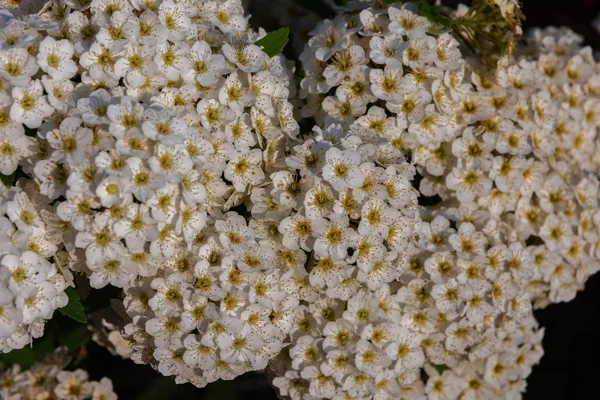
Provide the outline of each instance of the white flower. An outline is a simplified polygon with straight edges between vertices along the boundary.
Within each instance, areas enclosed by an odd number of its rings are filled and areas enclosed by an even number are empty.
[[[76,75],[78,71],[77,65],[72,59],[74,51],[74,47],[68,40],[64,39],[58,41],[51,37],[45,37],[40,44],[39,51],[37,55],[37,59],[39,67],[50,75],[54,79],[69,79]]]
[[[233,110],[236,114],[238,116],[242,115],[244,109],[252,104],[254,97],[246,86],[245,88],[235,72],[228,76],[218,94],[219,101]]]
[[[494,180],[494,182],[498,189],[504,192],[510,192],[520,187],[523,182],[523,171],[525,168],[526,163],[524,159],[516,157],[508,159],[501,156],[496,156],[493,160],[492,168],[490,174],[490,178]]]
[[[449,189],[455,190],[458,200],[464,203],[470,203],[474,201],[476,197],[483,197],[488,195],[493,186],[493,182],[480,170],[472,170],[472,171],[454,168],[451,174],[447,174],[446,183]]]
[[[92,396],[92,400],[117,400],[117,394],[113,392],[113,386],[111,380],[107,378],[103,378],[98,382],[91,382],[94,388]]]
[[[346,47],[348,43],[348,39],[346,33],[347,22],[342,19],[344,18],[338,18],[333,21],[329,20],[325,20],[321,25],[316,35],[309,40],[308,45],[310,47],[315,51],[316,58],[321,61],[326,61],[337,51]]]
[[[158,68],[156,64],[152,59],[154,52],[151,48],[134,44],[128,44],[125,49],[125,53],[122,57],[118,59],[114,66],[114,72],[117,77],[125,77],[128,84],[134,87],[140,87],[144,85],[149,77],[157,73]]]
[[[425,65],[432,62],[435,56],[435,46],[436,42],[434,38],[430,36],[424,36],[422,38],[411,40],[409,45],[403,53],[403,64],[408,66],[413,69],[420,70],[425,69]]]
[[[32,143],[31,139],[24,135],[20,135],[16,138],[7,137],[3,135],[0,135],[0,173],[6,175],[10,175],[17,169],[19,162],[29,156],[33,155]]]
[[[385,104],[387,109],[398,114],[403,117],[407,118],[410,123],[422,122],[425,117],[425,110],[432,98],[431,94],[426,90],[412,82],[408,81],[409,83],[402,90],[406,93]],[[433,125],[437,125],[435,120],[431,121]],[[423,128],[427,128],[426,124]],[[436,135],[428,135],[434,137]]]
[[[327,162],[323,169],[323,178],[332,185],[335,189],[340,191],[346,188],[358,188],[364,183],[364,175],[359,168],[361,160],[360,155],[350,150],[343,150],[333,147],[327,151],[326,156]]]
[[[261,183],[265,178],[264,172],[261,167],[262,161],[262,152],[258,149],[254,149],[247,153],[236,152],[227,165],[224,172],[225,178],[233,182],[234,186],[237,191],[246,191],[247,185],[251,185],[255,186]]]
[[[408,44],[404,42],[400,36],[386,36],[383,38],[375,36],[371,38],[369,45],[371,50],[369,55],[371,60],[379,64],[384,64],[392,68],[397,68],[402,66],[402,56],[403,52],[408,46]]]
[[[95,224],[94,222],[88,232],[78,232],[75,245],[80,248],[85,248],[86,252],[86,259],[91,263],[97,262],[99,263],[105,260],[118,258],[124,252],[123,247],[114,231],[108,226],[106,226],[107,222],[102,225]]]
[[[425,36],[425,31],[432,25],[427,18],[415,14],[405,7],[399,8],[393,6],[388,9],[388,11],[390,18],[390,23],[389,28],[391,32],[401,35],[407,35],[409,38],[414,39],[420,38]]]
[[[116,139],[121,139],[126,135],[134,135],[140,132],[140,127],[143,121],[143,106],[134,99],[124,95],[120,100],[120,104],[112,104],[107,107],[107,115],[110,121],[109,131]]]
[[[425,388],[426,396],[433,400],[440,400],[457,398],[466,386],[466,383],[458,376],[454,373],[450,371],[444,371],[441,375],[432,367],[428,365],[426,371],[429,377]]]
[[[186,35],[190,34],[189,30],[193,29],[193,28],[190,18],[184,5],[170,0],[166,0],[158,7],[158,16],[160,21],[169,31],[169,39],[173,42],[180,42]]]
[[[159,41],[156,46],[154,59],[161,73],[169,80],[176,80],[180,78],[182,71],[188,71],[190,67],[189,59],[187,57],[189,50],[189,46],[183,42],[177,41],[172,42],[166,40],[162,41]]]
[[[54,129],[47,134],[47,138],[50,145],[54,150],[52,154],[53,159],[60,162],[66,158],[69,163],[76,164],[81,163],[89,152],[91,143],[93,139],[93,134],[91,130],[82,126],[82,120],[74,117],[68,117],[61,122],[59,129]]]
[[[461,159],[467,168],[471,170],[477,168],[487,172],[490,169],[492,162],[491,150],[492,152],[493,148],[490,144],[479,140],[473,135],[473,128],[469,127],[462,132],[462,136],[453,141],[452,146],[452,152],[457,158]]]
[[[478,232],[471,223],[464,223],[460,225],[457,233],[450,235],[448,241],[453,248],[458,254],[460,258],[468,259],[475,255],[484,255],[484,248],[487,243],[487,240],[485,236],[482,232]]]
[[[369,76],[372,90],[374,95],[383,100],[395,102],[400,101],[402,94],[408,94],[404,78],[402,78],[403,74],[403,70],[401,66],[394,67],[387,64],[384,70],[374,69],[371,70]]]
[[[302,336],[296,341],[296,345],[290,349],[290,357],[292,357],[292,364],[295,369],[301,369],[309,365],[318,365],[318,361],[322,358],[322,354],[320,350],[320,342],[323,340],[316,340],[309,336]]]
[[[158,222],[170,224],[176,215],[178,210],[180,191],[178,185],[169,183],[154,191],[151,197],[146,201],[151,210],[152,218]]]
[[[88,124],[93,125],[110,122],[107,116],[106,117],[108,106],[111,100],[111,95],[104,89],[99,89],[89,94],[89,96],[78,100],[77,103],[77,108],[82,112],[81,119]]]
[[[328,85],[333,86],[340,84],[344,79],[349,80],[357,80],[358,77],[364,76],[368,69],[365,64],[369,61],[365,56],[365,51],[361,46],[353,45],[347,49],[336,53],[336,62],[328,66],[323,73]]]
[[[177,318],[170,316],[161,316],[161,317],[150,319],[145,323],[146,330],[153,338],[158,348],[171,349],[179,349],[182,345],[182,337],[184,333],[181,329]]]
[[[181,71],[182,77],[186,82],[190,82],[194,81],[199,83],[204,86],[210,86],[214,84],[225,69],[225,60],[222,54],[212,54],[209,44],[204,41],[198,41],[192,46],[188,55],[191,62],[191,68]]]
[[[202,99],[197,106],[197,111],[200,116],[202,125],[207,129],[217,129],[231,121],[234,120],[235,116],[234,112],[229,108],[221,104],[217,100],[211,99]]]
[[[321,289],[325,287],[337,287],[348,275],[349,269],[347,265],[344,261],[335,259],[331,257],[318,257],[314,266],[309,275],[309,281],[312,286]]]
[[[292,104],[288,102],[283,100],[279,100],[276,104],[278,120],[282,131],[287,135],[292,138],[296,138],[300,131],[300,127],[294,116]]]
[[[193,164],[192,160],[188,157],[187,153],[181,148],[177,146],[168,146],[161,144],[157,144],[154,149],[154,155],[148,159],[148,163],[151,169],[154,173],[164,175],[167,181],[175,183],[181,181],[181,177],[187,174],[192,170]]]
[[[30,251],[26,251],[19,257],[11,254],[6,255],[2,258],[1,265],[6,268],[9,273],[8,286],[13,293],[29,297],[36,293],[38,284],[42,283],[46,278],[52,266],[44,259],[39,256],[35,253]]]
[[[412,332],[404,327],[399,327],[392,342],[387,346],[385,350],[390,360],[395,361],[394,372],[399,373],[404,371],[422,367],[425,359],[423,352],[420,346],[421,339],[420,335]]]
[[[332,377],[328,375],[324,375],[316,366],[308,366],[301,371],[301,377],[306,380],[310,382],[309,389],[309,395],[320,398],[332,398],[335,393],[335,385],[334,381]]]
[[[94,288],[98,289],[103,287],[110,283],[112,286],[123,287],[131,281],[135,276],[136,269],[133,263],[124,262],[120,254],[116,253],[109,255],[105,255],[103,259],[95,262],[91,261],[89,268],[93,271],[90,277],[90,285]]]
[[[217,5],[214,10],[214,14],[211,12],[210,19],[219,29],[225,33],[236,32],[242,32],[246,27],[247,21],[243,14],[244,10],[241,4],[235,0],[228,0]]]
[[[197,340],[196,335],[191,334],[186,336],[183,342],[186,349],[185,353],[183,354],[184,360],[188,365],[197,366],[204,370],[210,370],[214,367],[215,363],[218,358],[215,348],[204,344]]]
[[[549,214],[540,229],[540,236],[544,241],[549,250],[553,251],[558,250],[558,251],[569,248],[573,239],[573,232],[569,224],[563,221],[555,214]]]
[[[459,43],[453,36],[448,33],[443,33],[437,37],[435,48],[436,57],[434,58],[434,62],[437,67],[447,70],[453,70],[460,67],[460,60],[461,56],[459,48]]]
[[[86,371],[79,369],[72,372],[70,371],[61,371],[56,378],[59,383],[55,388],[54,391],[57,396],[66,400],[82,400],[91,396],[93,392],[93,385],[88,380],[88,375]]]
[[[82,54],[80,58],[80,65],[88,70],[91,78],[101,80],[105,78],[105,76],[117,78],[114,74],[113,67],[116,60],[117,56],[114,52],[102,46],[96,42],[93,42],[89,50]]]
[[[311,225],[317,237],[314,246],[314,250],[316,254],[323,257],[330,256],[335,259],[341,260],[347,257],[347,248],[355,246],[357,238],[356,231],[349,227],[348,218],[345,216],[339,216],[335,215],[329,217],[329,220],[323,218],[314,220]]]
[[[183,143],[187,135],[189,129],[184,120],[177,118],[169,111],[158,107],[152,107],[144,110],[144,121],[142,124],[141,128],[144,135],[153,140],[169,145],[179,144]]]
[[[389,232],[389,228],[395,216],[393,209],[388,206],[383,200],[376,198],[371,198],[363,204],[361,212],[361,220],[359,224],[358,231],[361,235],[373,236],[383,238],[387,238]]]
[[[257,357],[256,352],[263,347],[264,343],[261,337],[257,334],[250,331],[243,331],[238,334],[233,336],[232,340],[224,340],[220,337],[216,339],[216,343],[221,350],[221,355],[224,361],[235,363],[241,363],[248,362],[252,364],[253,368],[261,369],[265,367],[267,360],[263,358]]]
[[[306,251],[309,251],[312,247],[312,241],[311,239],[313,231],[312,221],[308,218],[298,213],[290,217],[287,217],[282,220],[278,228],[278,231],[283,234],[282,244],[287,248],[291,250],[295,250],[301,248]]]
[[[54,110],[48,103],[44,94],[40,80],[33,80],[23,87],[13,87],[12,94],[14,102],[10,110],[10,118],[16,122],[25,124],[29,128],[37,128],[42,124],[43,120],[51,115]]]
[[[233,46],[228,43],[224,43],[222,50],[224,55],[230,62],[235,64],[238,68],[244,72],[257,72],[263,69],[263,64],[266,58],[266,54],[257,46],[253,44],[245,45],[235,45]]]
[[[19,47],[7,50],[2,50],[0,53],[0,76],[4,77],[12,84],[16,86],[24,87],[28,85],[32,77],[38,70],[38,66],[35,61],[35,58],[29,55],[26,49]]]

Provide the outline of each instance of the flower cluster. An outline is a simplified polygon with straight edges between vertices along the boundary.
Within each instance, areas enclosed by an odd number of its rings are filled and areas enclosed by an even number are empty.
[[[520,195],[510,201],[514,205],[499,216],[508,222],[520,240],[530,244],[534,274],[527,286],[535,306],[543,307],[550,303],[572,300],[590,276],[600,270],[600,225],[599,200],[600,137],[597,132],[600,125],[600,71],[589,47],[580,47],[584,39],[568,29],[550,28],[531,32],[529,45],[524,51],[532,62],[528,67],[536,69],[532,74],[542,86],[540,92],[532,97],[527,120],[534,126],[528,138],[520,134],[520,140],[528,139],[534,154],[534,162],[527,160],[527,166],[523,171],[523,184]]]
[[[55,237],[49,235],[56,227],[51,224],[57,219],[51,215],[51,211],[38,196],[28,196],[27,192],[19,188],[8,190],[2,186],[0,190],[0,342],[0,353],[22,348],[36,338],[43,336],[45,322],[51,318],[55,310],[66,305],[69,300],[64,292],[68,283],[61,273],[56,254],[58,242]]]
[[[461,52],[460,41],[482,30],[481,48],[500,48],[505,26],[518,35],[520,11],[515,0],[478,1],[455,11],[456,24],[421,15],[413,3],[385,6],[379,1],[359,1],[354,10],[318,24],[300,57],[304,70],[297,99],[291,63],[280,55],[270,56],[257,43],[266,33],[251,30],[240,0],[181,1],[167,0],[58,0],[46,3],[36,15],[0,13],[0,174],[19,177],[16,188],[2,188],[0,200],[0,352],[20,348],[42,335],[45,320],[68,301],[64,289],[73,282],[73,272],[86,278],[92,291],[110,285],[124,291],[111,315],[97,315],[95,340],[180,382],[200,386],[271,365],[280,394],[293,399],[518,399],[525,388],[525,380],[542,355],[540,330],[531,309],[570,299],[600,267],[599,159],[600,69],[577,35],[562,29],[536,30],[526,46],[502,57],[494,70]],[[74,399],[96,396],[84,373],[45,365],[33,368],[48,378],[39,390]],[[14,369],[1,375],[7,397],[30,381],[38,375]],[[299,104],[300,115],[317,123],[311,131],[302,133],[292,104]],[[495,22],[486,30],[485,19],[491,14]]]
[[[425,205],[419,210],[423,223],[407,249],[397,279],[340,300],[325,290],[307,309],[290,333],[292,343],[274,368],[280,393],[293,399],[362,397],[393,398],[459,398],[519,398],[532,367],[541,358],[541,333],[532,315],[532,306],[570,300],[599,266],[596,250],[599,234],[597,163],[597,68],[589,48],[580,49],[581,38],[564,30],[536,32],[531,45],[519,52],[515,59],[504,57],[493,72],[460,54],[458,42],[407,5],[386,9],[368,8],[323,22],[314,32],[301,57],[306,75],[301,84],[305,116],[312,116],[322,125],[338,124],[358,137],[386,137],[389,147],[407,155],[419,175],[418,186]],[[438,378],[437,367],[449,368]]]
[[[58,351],[37,362],[29,368],[23,371],[17,363],[5,371],[0,371],[0,397],[5,400],[38,399],[50,399],[79,400],[89,399],[100,400],[116,400],[118,396],[114,393],[111,379],[103,378],[99,381],[90,381],[88,374],[85,370],[79,369],[72,371],[65,369],[70,361],[59,348]]]
[[[135,322],[125,327],[125,332],[142,346],[132,346],[141,351],[133,357],[149,357],[147,342],[152,338],[156,347],[152,354],[162,373],[200,386],[217,379],[230,379],[251,369],[261,369],[280,351],[296,321],[302,319],[308,303],[313,303],[325,290],[334,298],[346,299],[359,293],[363,287],[377,289],[396,278],[399,258],[413,234],[416,214],[416,193],[410,183],[413,173],[401,155],[384,168],[369,161],[383,144],[365,143],[355,136],[339,138],[343,131],[334,125],[326,131],[316,131],[302,144],[295,146],[278,171],[272,173],[265,185],[253,189],[247,201],[249,223],[241,214],[231,211],[205,228],[194,244],[197,248],[194,254],[182,259],[178,253],[160,273],[161,278],[143,279],[126,288],[125,307]]]
[[[270,202],[269,190],[284,192],[286,188],[274,188],[271,175],[287,168],[283,160],[287,142],[300,133],[288,99],[295,94],[286,60],[281,56],[270,57],[254,43],[262,36],[249,28],[239,0],[201,2],[94,0],[89,5],[51,2],[36,16],[6,19],[0,37],[0,173],[24,175],[29,197],[22,192],[9,198],[1,264],[0,283],[11,290],[2,298],[2,320],[11,321],[1,328],[3,351],[21,347],[42,333],[43,321],[66,303],[65,280],[45,258],[60,260],[67,278],[71,270],[86,275],[93,290],[109,285],[124,289],[129,333],[139,326],[146,336],[141,342],[133,333],[128,336],[136,344],[134,360],[150,363],[165,374],[175,374],[169,367],[188,345],[187,368],[176,375],[182,380],[204,379],[196,368],[232,377],[249,368],[260,369],[279,351],[284,335],[274,325],[269,331],[260,319],[252,330],[244,320],[257,312],[268,316],[283,295],[275,290],[278,280],[274,247],[265,242],[273,232],[272,223],[261,219],[281,201]],[[134,300],[147,289],[152,293],[141,305]],[[231,281],[211,283],[218,275],[230,273]],[[292,184],[296,176],[291,172],[277,181]],[[225,367],[214,370],[209,361],[221,362]],[[197,353],[207,348],[210,354]]]

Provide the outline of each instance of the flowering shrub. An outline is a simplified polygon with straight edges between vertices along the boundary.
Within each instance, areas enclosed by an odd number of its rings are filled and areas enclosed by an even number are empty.
[[[87,297],[113,286],[118,292],[110,322],[99,319],[94,338],[137,362],[149,365],[178,382],[199,386],[269,367],[279,394],[292,399],[520,398],[527,377],[542,355],[542,333],[531,309],[570,300],[600,266],[596,137],[600,114],[600,82],[591,52],[573,32],[557,29],[535,30],[524,47],[516,47],[520,15],[517,3],[474,1],[471,8],[441,9],[428,3],[358,2],[317,26],[301,55],[301,78],[280,51],[288,40],[286,28],[270,33],[252,31],[239,1],[172,1],[94,0],[89,3],[59,1],[46,4],[35,14],[2,14],[0,37],[0,172],[6,186],[1,190],[0,291],[0,351],[20,349],[41,335],[55,310],[86,323],[85,309],[72,286]],[[49,375],[61,382],[53,392],[62,397],[71,381],[88,379],[80,371],[59,373],[55,367]],[[80,382],[81,398],[90,397],[93,385]],[[16,366],[2,376],[21,383]]]
[[[0,374],[0,395],[7,400],[34,399],[51,399],[80,400],[89,398],[101,400],[116,400],[117,396],[113,389],[111,379],[103,378],[99,381],[90,381],[87,372],[81,369],[73,371],[64,370],[70,360],[60,348],[55,353],[47,356],[26,370],[22,370],[20,366],[16,364]]]
[[[7,23],[0,72],[5,92],[2,147],[4,175],[13,173],[20,162],[24,171],[32,175],[31,190],[13,189],[6,194],[10,241],[19,245],[7,249],[1,264],[7,269],[6,284],[19,297],[26,288],[37,291],[35,312],[17,320],[7,306],[3,315],[14,320],[3,333],[7,343],[18,342],[5,350],[24,346],[30,338],[19,340],[28,323],[40,321],[35,338],[54,309],[65,305],[64,280],[41,284],[56,275],[56,268],[37,260],[62,254],[70,269],[89,276],[89,285],[96,290],[108,285],[124,288],[126,312],[131,321],[125,328],[134,343],[134,360],[155,365],[162,373],[203,385],[202,371],[210,375],[206,379],[230,378],[250,368],[260,370],[281,347],[286,328],[255,319],[256,329],[244,329],[246,318],[269,315],[284,298],[278,284],[283,266],[274,263],[282,259],[279,243],[269,241],[278,230],[261,217],[274,210],[270,192],[283,196],[289,186],[302,188],[291,172],[284,174],[283,151],[287,139],[296,137],[299,129],[290,105],[290,73],[282,56],[270,57],[254,43],[260,36],[249,29],[240,4],[234,1],[200,7],[167,1],[156,5],[95,1],[88,6],[66,14],[50,28],[43,26],[50,35],[42,38],[36,26],[15,18]],[[250,204],[247,217],[230,210],[246,201]],[[23,299],[16,297],[16,309],[21,312]],[[270,177],[278,171],[278,180],[275,188]]]
[[[56,252],[60,239],[51,236],[55,228],[49,224],[47,235],[43,229],[46,220],[52,220],[51,210],[46,204],[39,202],[40,196],[29,198],[24,190],[8,190],[3,186],[0,204],[2,231],[1,246],[0,303],[0,351],[5,352],[21,348],[30,343],[32,339],[41,337],[44,332],[45,321],[51,318],[55,310],[66,305],[69,299],[65,293],[67,282],[60,270],[59,263],[49,261]],[[12,146],[12,142],[7,141],[3,146]],[[29,141],[29,137],[22,137],[25,141]]]

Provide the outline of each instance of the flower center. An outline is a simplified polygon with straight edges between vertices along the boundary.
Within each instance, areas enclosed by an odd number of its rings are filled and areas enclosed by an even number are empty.
[[[29,94],[25,94],[21,99],[20,103],[21,107],[22,108],[26,111],[30,111],[34,109],[36,105],[36,100],[33,96]]]

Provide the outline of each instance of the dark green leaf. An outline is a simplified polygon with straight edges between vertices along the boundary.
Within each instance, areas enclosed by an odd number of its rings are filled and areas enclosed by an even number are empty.
[[[0,180],[5,186],[9,188],[12,187],[14,182],[16,171],[9,175],[5,175],[0,173]]]
[[[453,20],[441,12],[441,7],[430,3],[426,0],[420,0],[419,6],[419,10],[422,16],[426,17],[430,22],[448,27],[452,25]]]
[[[397,3],[404,2],[404,0],[382,0],[382,4],[387,5],[391,5]]]
[[[285,27],[269,33],[263,38],[255,42],[255,45],[259,46],[269,57],[279,55],[289,40],[289,27]]]
[[[87,318],[81,300],[79,296],[71,286],[64,291],[67,295],[69,300],[68,304],[64,307],[59,309],[60,313],[80,323],[87,324]]]
[[[440,375],[447,369],[448,369],[447,365],[443,364],[437,365],[434,364],[434,366],[437,371]]]

